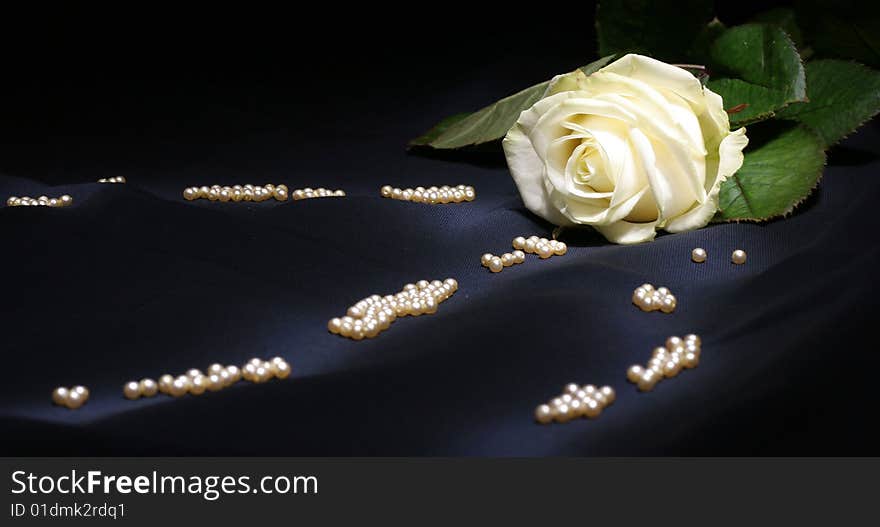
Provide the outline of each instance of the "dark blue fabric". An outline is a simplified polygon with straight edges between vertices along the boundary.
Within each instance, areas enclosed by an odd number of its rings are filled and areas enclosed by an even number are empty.
[[[353,86],[262,85],[239,72],[238,84],[217,88],[210,80],[140,79],[103,83],[97,93],[73,89],[54,106],[47,154],[25,138],[2,146],[0,195],[73,195],[76,204],[69,209],[0,208],[3,381],[0,385],[0,441],[4,454],[486,455],[794,454],[876,455],[880,437],[872,421],[877,405],[877,353],[880,168],[877,126],[872,124],[833,152],[819,191],[789,219],[763,224],[720,224],[636,246],[614,246],[589,233],[572,236],[568,255],[541,262],[530,255],[525,263],[493,276],[478,265],[481,253],[508,251],[514,235],[548,235],[551,227],[526,212],[499,154],[477,151],[455,156],[406,153],[405,141],[448,113],[476,106],[580,62],[572,53],[537,61],[524,48],[455,64],[414,67],[392,60],[371,78],[368,65],[353,64]],[[432,316],[401,319],[377,339],[356,343],[327,333],[326,322],[362,296],[395,292],[408,281],[456,277],[461,289]],[[256,386],[248,383],[198,397],[124,400],[120,389],[126,380],[276,355],[291,361],[292,378]],[[643,395],[624,379],[628,365],[644,362],[670,334],[700,333],[704,343],[701,365]],[[344,188],[348,198],[242,204],[182,201],[184,186],[245,183]],[[597,420],[549,426],[533,424],[532,408],[557,394],[568,381],[615,387],[618,401]],[[380,185],[423,186],[460,183],[476,186],[477,201],[462,205],[428,206],[380,199]],[[642,313],[629,302],[633,289],[645,281],[670,287],[680,302],[674,314]],[[92,399],[77,412],[51,406],[49,396],[55,385],[88,385]],[[695,266],[688,257],[696,245],[709,250],[708,263]],[[736,247],[748,251],[748,264],[733,267],[728,258]],[[378,86],[371,82],[393,70],[410,75]],[[93,180],[125,174],[128,185],[99,185]]]

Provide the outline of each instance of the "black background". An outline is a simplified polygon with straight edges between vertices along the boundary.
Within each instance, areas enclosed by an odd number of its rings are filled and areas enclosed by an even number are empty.
[[[314,12],[259,8],[55,7],[44,26],[11,38],[0,134],[0,190],[5,196],[70,193],[77,201],[70,210],[1,209],[4,357],[9,374],[0,391],[4,454],[523,455],[658,454],[874,454],[879,437],[868,422],[876,403],[876,308],[878,130],[874,123],[832,152],[822,189],[793,219],[758,225],[722,225],[636,247],[610,247],[591,234],[574,238],[570,255],[490,275],[475,262],[484,251],[502,252],[516,234],[549,234],[549,226],[525,212],[498,152],[443,154],[405,151],[406,142],[450,113],[469,110],[595,58],[593,5],[539,6],[534,14],[508,13],[505,6],[414,6],[402,12],[383,6],[322,6]],[[397,290],[407,281],[456,276],[463,287],[435,316],[401,321],[375,341],[353,343],[325,333],[324,323],[360,297]],[[276,355],[292,360],[292,379],[181,400],[124,401],[119,392],[127,379]],[[643,396],[622,380],[627,365],[643,361],[667,335],[694,331],[706,341],[703,365]],[[258,205],[183,202],[179,194],[186,185],[249,183],[344,188],[350,199]],[[620,400],[597,421],[539,428],[531,422],[531,410],[570,381],[614,385]],[[406,186],[467,183],[477,187],[478,201],[464,206],[424,207],[378,199],[377,189],[384,183]],[[641,314],[628,301],[632,288],[645,281],[672,287],[681,304],[675,315]],[[52,387],[82,383],[92,388],[92,400],[77,413],[49,406]],[[758,7],[721,5],[719,16],[730,25],[748,19]],[[686,256],[696,244],[710,249],[710,262],[695,269]],[[746,248],[751,262],[740,269],[726,263],[731,249]],[[95,179],[125,174],[128,185],[96,185]]]

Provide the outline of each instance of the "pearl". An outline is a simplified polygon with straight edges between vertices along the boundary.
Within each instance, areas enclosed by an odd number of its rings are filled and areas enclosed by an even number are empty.
[[[186,375],[191,378],[192,378],[196,376],[202,375],[202,372],[198,369],[194,368],[187,370]]]
[[[218,196],[219,201],[223,202],[227,202],[230,201],[231,197],[231,192],[225,189],[219,191]]]
[[[481,256],[481,263],[484,267],[488,267],[490,262],[494,256],[495,255],[489,254],[491,253],[486,253]]]
[[[698,263],[702,263],[706,261],[707,257],[707,250],[698,247],[693,249],[691,254],[691,258],[693,262]]]
[[[208,388],[209,384],[208,378],[203,375],[198,375],[191,378],[191,382],[188,388],[189,393],[193,395],[200,395],[204,393]]]
[[[585,403],[578,399],[575,399],[568,403],[570,417],[573,418],[581,417],[583,414],[584,404]]]
[[[563,242],[557,242],[553,248],[553,253],[556,255],[565,255],[567,252],[567,245]]]
[[[48,206],[53,207],[57,207],[61,206],[61,204],[59,200],[55,198],[51,198],[48,203]]]
[[[64,207],[71,205],[73,202],[73,198],[69,195],[64,195],[60,196],[61,206],[66,206]]]
[[[746,252],[740,249],[736,249],[738,250],[733,251],[731,258],[732,263],[737,265],[741,265],[745,263],[747,258]]]
[[[581,390],[581,388],[575,383],[570,383],[565,386],[564,391],[565,392],[569,394],[574,394]]]
[[[169,374],[165,374],[160,377],[158,385],[160,392],[166,394],[170,394],[172,385],[175,379]]]
[[[561,405],[554,407],[553,411],[555,420],[560,423],[565,423],[572,419],[569,406],[565,404],[561,404]]]
[[[514,263],[519,264],[523,263],[525,259],[525,253],[521,250],[515,250],[512,254],[514,258]]]
[[[699,362],[699,354],[692,352],[687,352],[682,356],[681,362],[684,368],[690,369],[698,366]]]
[[[503,253],[500,258],[503,266],[508,267],[512,266],[515,262],[514,256],[510,253]]]
[[[281,361],[282,362],[273,363],[273,373],[276,378],[280,379],[284,379],[288,377],[291,372],[291,368],[287,362]]]
[[[493,256],[489,263],[488,267],[491,272],[496,273],[500,272],[503,268],[503,263],[499,257]]]
[[[633,383],[637,383],[641,377],[644,372],[644,368],[638,365],[632,365],[627,371],[627,379]]]
[[[380,192],[381,196],[387,198],[391,196],[392,191],[392,187],[388,185],[386,185],[381,187]]]
[[[671,352],[666,347],[660,346],[654,349],[652,353],[652,358],[663,358],[669,354]]]
[[[520,236],[516,237],[512,240],[512,248],[515,249],[520,250],[524,249],[526,241],[524,237]]]
[[[677,336],[670,336],[665,343],[667,350],[672,351],[678,346],[680,346],[683,342],[681,338]]]
[[[601,391],[596,391],[588,398],[594,400],[599,404],[599,405],[604,407],[607,403],[607,399],[604,394],[603,395]]]
[[[545,259],[549,258],[553,255],[553,251],[549,245],[544,243],[540,243],[536,245],[536,249],[537,253],[541,259]]]
[[[86,401],[86,397],[83,396],[80,392],[74,391],[69,391],[67,397],[65,401],[65,406],[70,409],[77,409],[83,405]]]
[[[701,346],[701,339],[698,335],[694,334],[689,334],[684,337],[685,344],[690,342],[694,343],[697,347]]]
[[[214,363],[209,366],[207,371],[208,371],[209,376],[211,374],[218,374],[225,369],[222,365],[218,363]]]
[[[158,392],[158,384],[153,379],[145,378],[139,381],[139,390],[142,396],[149,397],[155,396]]]
[[[123,390],[123,394],[125,398],[132,400],[139,398],[141,394],[140,386],[139,382],[135,381],[129,381],[124,385]]]
[[[648,370],[643,372],[642,376],[638,379],[637,383],[639,390],[644,392],[653,390],[660,378],[659,374],[658,374],[653,370]]]
[[[332,318],[328,323],[328,329],[331,333],[335,334],[339,334],[341,330],[342,324],[341,319],[337,318]]]
[[[555,397],[555,398],[551,400],[551,405],[555,407],[565,404],[561,397]]]
[[[585,417],[592,419],[597,418],[601,414],[602,410],[601,406],[597,400],[591,399],[586,399],[583,405],[583,410],[582,412]]]
[[[198,196],[198,191],[196,188],[190,187],[191,188],[186,188],[183,193],[183,196],[185,200],[191,201],[197,198]]]
[[[655,310],[657,306],[656,305],[654,299],[650,296],[646,296],[639,301],[638,305],[642,311],[646,311],[647,312]]]
[[[220,374],[210,374],[207,378],[207,390],[214,392],[218,391],[225,387],[225,383],[223,379]]]
[[[616,393],[612,387],[608,386],[604,386],[600,389],[600,393],[605,397],[606,403],[604,404],[608,405],[612,404],[616,399]]]
[[[71,392],[76,392],[82,395],[86,400],[89,398],[90,394],[89,390],[84,386],[80,385],[78,385],[71,388]]]
[[[663,298],[660,304],[660,308],[661,312],[666,313],[670,313],[674,311],[677,305],[677,299],[672,295],[668,295]]]
[[[57,387],[52,393],[52,400],[54,404],[61,406],[66,406],[66,402],[69,394],[69,390],[64,387]]]
[[[233,384],[241,380],[242,376],[241,370],[237,366],[231,365],[226,367],[226,371],[229,377],[229,385]]]
[[[531,239],[527,239],[524,245],[523,249],[525,252],[533,254],[536,253],[536,241],[535,241],[530,238]]]
[[[682,368],[682,364],[680,360],[675,355],[673,357],[664,362],[663,369],[663,375],[668,378],[674,377],[679,374]]]
[[[553,419],[553,413],[551,407],[548,405],[544,404],[538,406],[535,410],[534,416],[536,421],[541,424],[549,424]]]

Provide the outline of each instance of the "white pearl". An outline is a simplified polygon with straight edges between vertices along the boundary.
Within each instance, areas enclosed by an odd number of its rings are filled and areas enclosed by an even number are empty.
[[[654,348],[654,349],[652,353],[652,358],[663,358],[667,356],[670,352],[666,347],[661,346]]]
[[[627,371],[627,379],[633,383],[637,383],[641,377],[645,369],[638,365],[632,365]]]
[[[524,245],[523,250],[528,253],[534,254],[536,251],[536,241],[535,241],[530,238],[531,239],[527,239]]]
[[[467,188],[464,192],[465,200],[469,202],[474,200],[476,196],[475,191],[472,187],[467,187]]]
[[[692,250],[691,258],[693,262],[698,263],[702,263],[706,261],[707,257],[707,251],[704,249],[699,247]]]
[[[222,370],[223,372],[224,368],[221,364],[217,363],[213,363],[208,367],[207,371],[209,375],[212,374],[219,374]]]
[[[514,263],[520,264],[524,262],[525,258],[525,253],[521,250],[516,250],[512,252],[514,259]]]
[[[588,398],[594,400],[599,404],[599,405],[604,407],[607,403],[607,399],[604,394],[600,391],[596,391]]]
[[[656,289],[656,294],[657,294],[661,297],[665,296],[669,294],[669,289],[665,287],[661,287]]]
[[[214,392],[221,390],[225,385],[223,378],[218,374],[210,374],[207,378],[207,390]]]
[[[536,251],[541,259],[545,259],[549,258],[553,255],[553,251],[548,244],[543,243],[539,243],[536,247]]]
[[[674,377],[679,374],[682,368],[682,364],[677,355],[673,355],[673,356],[664,362],[663,369],[663,375],[668,378]]]
[[[670,336],[665,343],[667,350],[672,351],[678,346],[682,345],[683,343],[682,339],[677,336]]]
[[[130,381],[125,384],[123,388],[123,394],[125,398],[132,400],[139,398],[141,394],[140,386],[137,381]]]
[[[69,394],[69,390],[64,387],[57,387],[52,393],[52,401],[57,405],[62,406],[66,406],[66,402]]]
[[[512,240],[512,247],[515,249],[521,250],[525,247],[525,243],[526,241],[524,237],[520,236],[518,236]]]
[[[565,255],[567,252],[567,246],[564,242],[560,242],[558,240],[554,247],[552,247],[554,255]]]
[[[685,344],[686,343],[691,342],[695,343],[696,346],[701,346],[701,339],[698,335],[694,334],[689,334],[684,337]]]
[[[187,200],[190,201],[196,199],[198,196],[198,190],[193,187],[189,187],[191,188],[186,188],[183,193],[183,197]]]
[[[147,397],[151,397],[155,396],[158,392],[158,384],[153,379],[147,378],[143,378],[139,383],[139,387],[141,395]]]
[[[280,379],[284,379],[288,377],[291,372],[291,368],[287,362],[281,361],[283,362],[275,363],[273,365],[273,373],[276,378]]]
[[[71,388],[71,392],[76,392],[80,394],[85,400],[88,400],[90,393],[88,389],[84,386],[80,385],[78,385]]]
[[[572,418],[582,417],[585,403],[578,399],[574,399],[568,403],[570,417]]]
[[[537,407],[534,414],[537,422],[541,424],[549,424],[553,419],[553,413],[551,407],[548,405],[544,404]]]
[[[484,267],[488,267],[489,264],[494,255],[490,253],[486,253],[481,256],[481,263]]]
[[[637,382],[638,387],[640,391],[649,391],[653,390],[660,378],[660,375],[653,370],[648,370],[644,371],[642,375]]]
[[[192,384],[191,380],[186,375],[181,375],[176,378],[173,382],[171,388],[171,395],[175,397],[179,397],[185,395],[189,390]]]
[[[591,399],[585,399],[583,406],[584,407],[582,412],[585,417],[592,419],[596,418],[602,413],[602,408],[598,401]]]
[[[339,334],[341,330],[342,324],[341,319],[337,318],[332,318],[328,323],[328,329],[331,333],[335,334]]]
[[[70,196],[65,194],[60,197],[61,205],[64,206],[68,206],[72,204],[74,199]]]
[[[203,375],[198,375],[191,378],[190,384],[188,388],[189,393],[193,395],[200,395],[204,393],[207,389],[209,384],[208,378]]]
[[[229,377],[229,385],[233,384],[241,380],[242,376],[242,372],[238,367],[233,365],[229,365],[226,369]]]
[[[496,256],[493,256],[489,263],[488,267],[491,272],[495,273],[500,272],[503,268],[503,264],[500,258]]]
[[[574,394],[580,390],[582,389],[575,383],[570,383],[565,386],[564,391],[566,393],[570,394]]]
[[[570,413],[570,407],[566,404],[561,404],[553,408],[553,412],[555,420],[560,423],[565,423],[572,419],[572,415]]]
[[[70,409],[76,409],[82,406],[86,402],[86,398],[80,393],[75,391],[69,391],[67,397],[65,401],[65,406]]]
[[[273,193],[274,197],[277,201],[286,201],[288,198],[288,189],[281,187],[275,188]]]
[[[676,308],[677,302],[676,298],[672,295],[668,295],[661,300],[659,308],[664,313],[669,313],[673,312]]]
[[[604,396],[606,401],[605,404],[608,405],[612,404],[616,399],[616,393],[612,387],[608,386],[604,386],[600,389],[600,393]]]
[[[652,296],[646,296],[640,300],[639,299],[638,305],[640,309],[647,312],[655,310],[657,307]]]
[[[733,252],[731,258],[732,263],[739,265],[746,263],[747,256],[745,251],[738,249]]]
[[[510,253],[503,253],[500,258],[503,266],[508,267],[512,266],[515,262],[514,256]]]
[[[161,393],[170,394],[171,389],[174,379],[170,374],[165,374],[160,377],[159,382],[159,390]]]

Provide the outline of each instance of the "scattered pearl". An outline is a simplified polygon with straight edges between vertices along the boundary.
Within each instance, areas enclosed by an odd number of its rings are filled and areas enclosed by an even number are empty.
[[[496,256],[493,256],[489,263],[488,267],[491,272],[496,273],[500,272],[503,268],[503,264],[500,258]]]
[[[160,392],[164,394],[170,394],[172,385],[174,381],[174,377],[168,374],[165,374],[160,377],[158,385]]]
[[[66,387],[57,387],[52,393],[52,400],[54,404],[61,406],[66,406],[66,402],[68,397],[69,391]]]
[[[740,249],[736,249],[738,250],[733,251],[731,258],[732,263],[737,265],[741,265],[745,263],[747,258],[746,252]]]
[[[637,383],[639,390],[643,391],[650,391],[654,388],[658,381],[661,376],[654,371],[655,370],[649,369],[643,372]]]
[[[139,398],[141,394],[140,385],[137,381],[129,381],[124,385],[123,390],[123,394],[125,398],[132,400]]]
[[[69,391],[66,401],[66,407],[70,409],[77,409],[81,407],[86,401],[88,398],[81,393],[76,391]]]
[[[677,376],[682,370],[696,367],[699,363],[700,349],[700,337],[691,333],[683,339],[677,336],[672,336],[667,339],[664,346],[654,348],[651,358],[645,368],[638,365],[631,366],[627,371],[627,379],[631,382],[637,384],[641,391],[651,391],[662,378],[671,378]]]
[[[644,372],[644,368],[638,365],[632,365],[627,371],[627,378],[630,382],[635,383],[639,380]]]
[[[665,313],[670,313],[674,311],[677,305],[677,300],[673,294],[665,287],[661,287],[655,290],[651,284],[643,284],[634,290],[631,298],[632,302],[643,311],[647,312],[659,310]]]
[[[593,385],[588,384],[581,387],[574,383],[569,383],[563,389],[563,393],[546,404],[539,405],[535,410],[535,420],[541,424],[548,424],[554,420],[561,424],[580,417],[595,418],[599,416],[604,408],[613,403],[616,397],[614,390],[608,386],[604,386],[600,389]]]
[[[519,237],[514,238],[512,242],[512,247],[517,250],[521,250],[525,248],[526,239],[521,236],[517,236]]]
[[[64,195],[58,198],[50,198],[46,196],[40,196],[36,199],[26,196],[22,197],[10,196],[7,200],[7,206],[13,207],[22,206],[36,206],[59,207],[63,207],[71,205],[74,200],[68,195]]]
[[[551,407],[545,404],[538,406],[535,410],[535,418],[538,423],[543,424],[549,424],[553,419],[553,413]]]
[[[707,257],[707,253],[705,249],[699,247],[692,250],[691,257],[692,261],[696,263],[702,263],[706,261]]]
[[[514,256],[510,253],[503,253],[500,258],[503,266],[508,267],[512,266],[515,262],[515,260]]]
[[[155,396],[158,392],[158,384],[153,379],[145,378],[139,381],[139,390],[141,395],[145,397],[151,397]]]

